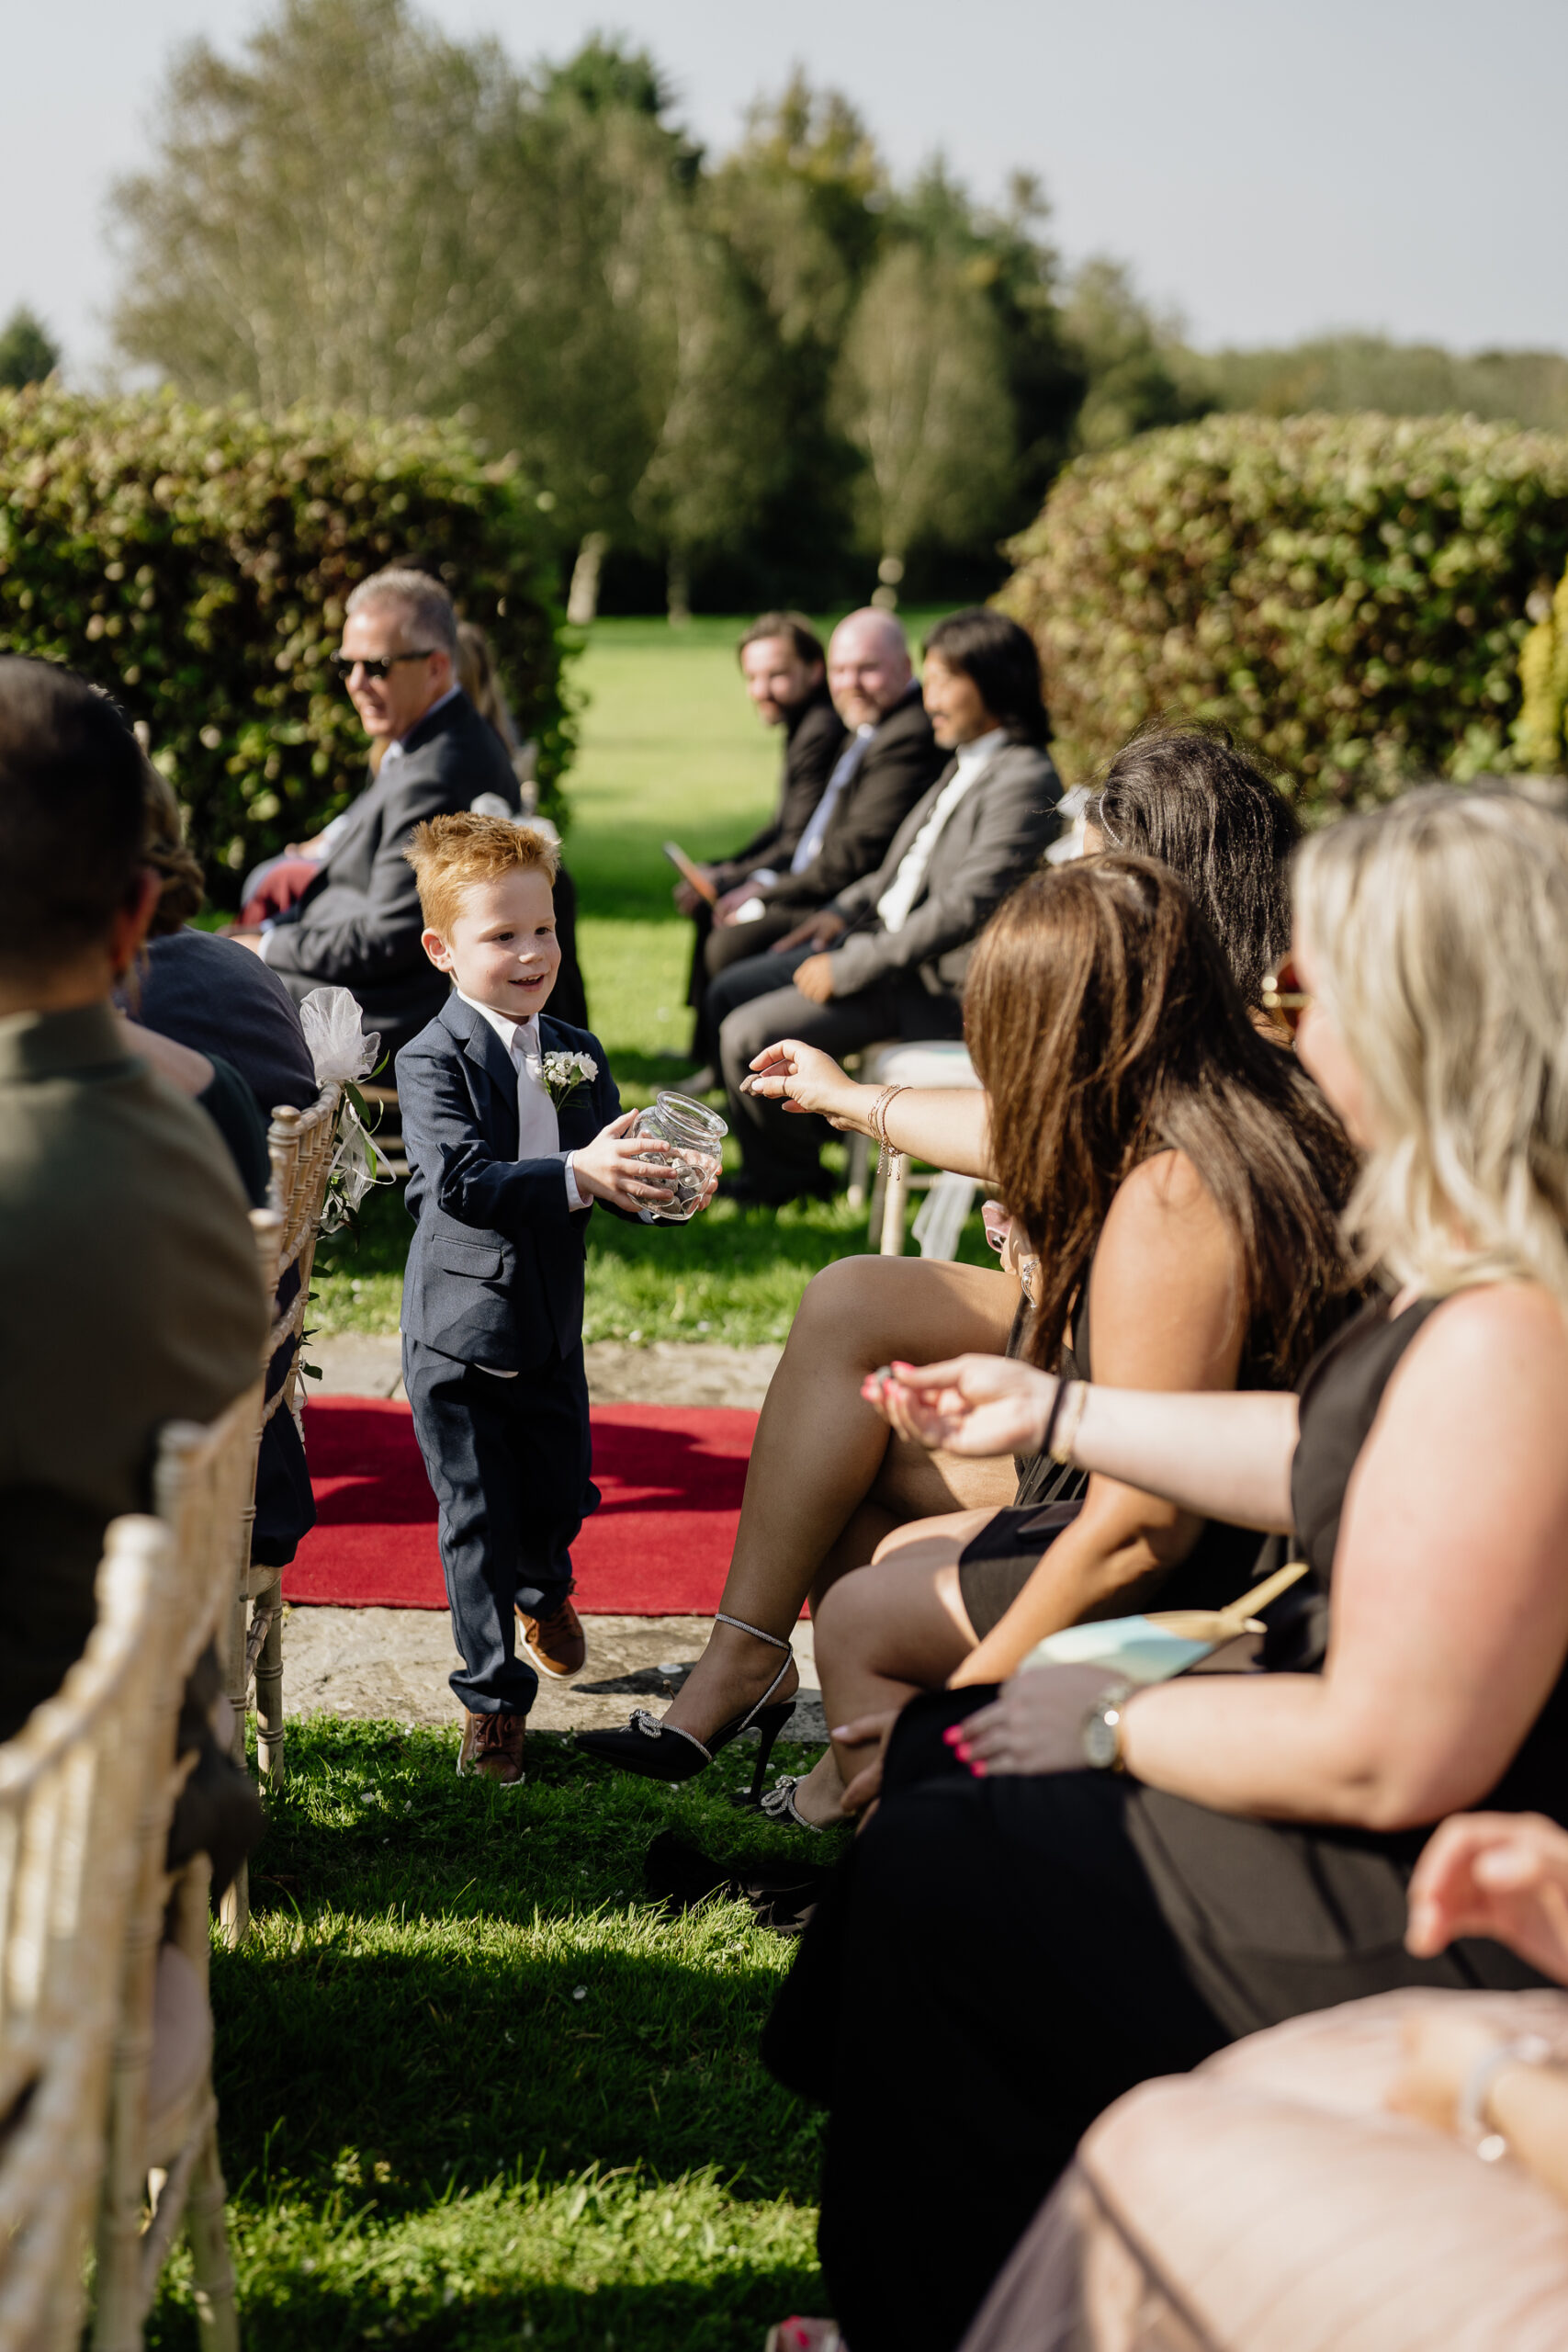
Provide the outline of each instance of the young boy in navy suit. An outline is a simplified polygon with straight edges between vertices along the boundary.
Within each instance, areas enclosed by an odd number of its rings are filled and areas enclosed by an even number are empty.
[[[461,812],[418,825],[409,846],[423,917],[423,950],[456,984],[440,1014],[396,1056],[397,1087],[410,1172],[406,1202],[417,1223],[407,1267],[402,1311],[404,1381],[423,1459],[438,1501],[440,1549],[461,1668],[450,1679],[465,1714],[457,1769],[508,1787],[521,1781],[525,1718],[538,1689],[537,1670],[566,1678],[584,1664],[585,1642],[571,1597],[570,1544],[595,1506],[581,1333],[586,1228],[594,1200],[633,1218],[671,1200],[671,1188],[646,1156],[665,1148],[626,1134],[635,1114],[624,1114],[598,1039],[543,1014],[560,961],[551,896],[558,853],[536,833],[505,820]]]

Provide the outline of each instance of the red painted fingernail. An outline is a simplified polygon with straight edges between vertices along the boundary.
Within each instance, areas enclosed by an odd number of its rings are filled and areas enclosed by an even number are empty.
[[[969,1761],[973,1751],[969,1743],[961,1738],[954,1743],[954,1750],[960,1759],[965,1762]]]
[[[943,1741],[950,1746],[956,1746],[963,1737],[962,1726],[955,1724],[946,1728],[942,1735]]]
[[[987,1777],[987,1768],[984,1761],[976,1758],[972,1760],[965,1758],[968,1769],[974,1777]]]

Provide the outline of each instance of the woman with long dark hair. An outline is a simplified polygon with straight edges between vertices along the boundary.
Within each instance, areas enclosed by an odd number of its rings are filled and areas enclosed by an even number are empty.
[[[966,1003],[968,1046],[989,1105],[989,1155],[995,1182],[1037,1268],[1035,1301],[1020,1351],[1032,1363],[1142,1389],[1289,1388],[1345,1310],[1346,1281],[1337,1224],[1353,1172],[1348,1141],[1293,1056],[1255,1028],[1217,946],[1182,883],[1156,862],[1109,853],[1032,878],[999,910],[976,950]],[[872,1765],[893,1718],[916,1689],[1007,1677],[1043,1637],[1069,1623],[1143,1606],[1221,1607],[1249,1583],[1261,1546],[1257,1533],[1185,1513],[1124,1482],[1064,1474],[1047,1460],[1021,1465],[1021,1498],[1009,1508],[910,1523],[823,1597],[815,1649],[840,1771],[847,1787]]]

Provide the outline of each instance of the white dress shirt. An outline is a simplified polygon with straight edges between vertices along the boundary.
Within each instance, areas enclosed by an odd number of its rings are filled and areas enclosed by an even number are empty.
[[[458,990],[459,998],[485,1019],[501,1039],[517,1072],[517,1098],[519,1126],[519,1159],[558,1157],[562,1160],[569,1207],[574,1212],[589,1205],[577,1186],[570,1154],[559,1151],[557,1111],[542,1083],[542,1050],[537,1014],[520,1024]],[[496,1378],[517,1378],[517,1373],[481,1364],[476,1368]]]
[[[957,748],[955,772],[942,790],[899,865],[893,880],[877,903],[876,912],[886,933],[897,934],[924,889],[933,849],[952,816],[1008,740],[1006,729],[998,728]]]
[[[537,1014],[520,1023],[458,991],[459,998],[484,1019],[499,1036],[517,1072],[517,1102],[519,1127],[518,1159],[558,1158],[563,1165],[569,1207],[575,1212],[591,1205],[576,1183],[571,1154],[559,1150],[557,1110],[542,1082],[542,1048]]]

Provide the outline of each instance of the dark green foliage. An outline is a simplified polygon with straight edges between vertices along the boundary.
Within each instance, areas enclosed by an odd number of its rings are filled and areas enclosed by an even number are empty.
[[[1036,635],[1046,668],[1058,757],[1069,776],[1085,776],[1145,720],[1165,714],[1226,720],[1292,770],[1309,815],[1381,795],[1422,774],[1464,776],[1507,764],[1528,598],[1558,577],[1568,545],[1568,439],[1456,420],[1310,416],[1287,420],[1215,415],[1074,463],[1057,481],[1037,523],[1010,548],[1019,567],[999,601]]]
[[[0,332],[0,390],[19,390],[48,378],[60,364],[61,351],[35,314],[24,306],[18,306]]]
[[[670,1826],[715,1857],[800,1853],[806,1841],[731,1807],[755,1758],[745,1741],[689,1788],[672,1791],[604,1771],[556,1737],[529,1736],[526,1786],[510,1793],[454,1777],[456,1735],[315,1718],[290,1735],[290,1776],[252,1871],[256,1929],[243,1953],[213,1960],[221,2134],[248,2345],[256,2352],[316,2352],[374,2340],[442,2347],[632,2346],[662,2352],[728,2352],[790,2310],[822,2308],[809,2248],[819,2148],[817,2118],[770,2080],[757,2057],[758,2034],[793,1949],[733,1903],[672,1917],[643,1894],[643,1857],[657,1832]],[[180,2267],[166,2288],[151,2343],[171,2346],[189,2340],[188,2274]]]
[[[394,427],[299,413],[272,422],[237,407],[199,409],[165,397],[106,403],[49,390],[0,398],[0,640],[9,650],[69,662],[114,693],[133,718],[146,723],[153,753],[187,809],[190,835],[220,891],[252,860],[318,831],[363,784],[365,741],[352,707],[328,668],[351,587],[390,560],[408,560],[445,579],[465,614],[488,630],[522,734],[536,737],[546,788],[555,786],[571,752],[547,558],[537,517],[510,463],[484,465],[458,427],[412,424]]]

